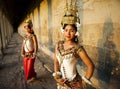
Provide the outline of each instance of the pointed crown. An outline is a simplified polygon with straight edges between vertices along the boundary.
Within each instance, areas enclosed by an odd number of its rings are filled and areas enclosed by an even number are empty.
[[[31,19],[27,19],[25,22],[25,26],[30,26],[32,28],[33,27],[32,20]]]
[[[61,22],[62,27],[64,27],[65,24],[75,24],[75,26],[78,22],[80,25],[80,20],[78,16],[78,12],[76,4],[76,1],[74,5],[73,6],[72,1],[70,5],[69,6],[67,2],[66,1],[66,6],[64,15]]]

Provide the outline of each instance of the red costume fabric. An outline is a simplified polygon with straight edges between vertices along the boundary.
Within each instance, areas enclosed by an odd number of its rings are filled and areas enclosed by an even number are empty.
[[[35,58],[29,57],[25,57],[24,60],[24,71],[26,80],[27,80],[33,77],[36,77],[36,73],[34,69],[34,66]]]

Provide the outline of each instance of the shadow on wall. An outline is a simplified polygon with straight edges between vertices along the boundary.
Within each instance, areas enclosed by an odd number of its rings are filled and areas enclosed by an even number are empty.
[[[102,48],[98,48],[98,55],[99,53],[98,61],[97,70],[98,78],[100,81],[99,80],[99,85],[101,88],[102,89],[110,89],[111,85],[112,86],[111,82],[113,78],[114,74],[113,70],[117,68],[119,66],[118,62],[119,58],[119,54],[115,44],[113,41],[114,36],[113,32],[114,30],[112,21],[110,17],[109,17],[107,18],[106,18],[103,28],[103,38],[98,41],[98,47],[101,47],[102,45]],[[118,85],[120,84],[116,84],[117,87],[113,89],[117,89],[119,88]],[[116,78],[119,82],[119,78],[118,80],[116,76]]]

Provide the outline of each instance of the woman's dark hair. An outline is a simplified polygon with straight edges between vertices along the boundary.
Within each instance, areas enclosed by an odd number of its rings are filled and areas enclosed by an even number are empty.
[[[31,28],[31,26],[29,25],[27,25],[30,30]]]
[[[30,33],[33,34],[34,34],[34,32],[31,26],[29,25],[27,25],[30,30]]]
[[[75,24],[64,24],[63,28],[64,30],[67,25],[71,25],[75,30],[77,33],[77,28]],[[79,43],[78,37],[75,35],[76,36],[72,39],[75,43]]]
[[[75,24],[64,24],[63,28],[64,30],[67,25],[71,25],[75,30],[76,32],[77,30],[77,28]]]

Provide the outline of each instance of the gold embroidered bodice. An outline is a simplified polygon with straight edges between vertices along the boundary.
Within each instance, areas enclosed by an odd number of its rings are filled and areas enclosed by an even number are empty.
[[[25,35],[24,42],[24,48],[25,52],[30,52],[34,50],[34,43],[32,37],[34,36],[32,35],[28,37],[26,36]]]
[[[63,43],[64,45],[64,41],[59,41],[58,44],[58,48],[57,46],[58,54],[57,52],[56,56],[60,65],[60,70],[62,74],[63,78],[67,78],[67,79],[71,80],[76,76],[77,72],[76,69],[77,71],[76,66],[78,60],[76,59],[80,56],[78,56],[78,52],[82,51],[83,47],[82,49],[82,46],[78,45],[75,45],[65,50],[64,47]]]

